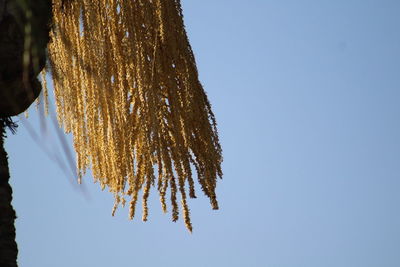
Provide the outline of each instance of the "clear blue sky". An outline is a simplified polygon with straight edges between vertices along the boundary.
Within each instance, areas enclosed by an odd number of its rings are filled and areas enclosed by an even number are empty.
[[[228,267],[396,267],[400,265],[400,1],[391,0],[238,1],[195,1],[183,0],[186,27],[197,59],[200,77],[216,113],[224,152],[224,179],[218,183],[219,211],[212,211],[206,196],[190,201],[194,231],[193,235],[187,232],[182,221],[171,223],[169,214],[163,215],[156,195],[153,190],[149,222],[128,221],[128,210],[120,210],[111,218],[112,194],[101,190],[88,175],[84,180],[91,198],[87,201],[80,191],[70,185],[62,170],[35,145],[22,124],[16,136],[10,136],[7,141],[14,194],[14,203],[18,216],[16,223],[20,267],[107,267],[111,266]],[[51,132],[43,144],[53,146],[57,136]],[[36,112],[31,109],[30,122],[39,130]]]

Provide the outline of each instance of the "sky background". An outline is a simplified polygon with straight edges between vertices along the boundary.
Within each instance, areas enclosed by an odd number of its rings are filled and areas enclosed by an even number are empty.
[[[16,135],[7,137],[6,148],[9,154],[11,181],[14,191],[14,204],[18,217],[16,221],[20,267],[89,267],[130,266],[211,267],[217,266],[242,267],[253,266],[274,267],[400,267],[400,30],[400,1],[394,0],[312,0],[195,1],[183,0],[186,27],[197,60],[200,78],[207,92],[217,118],[224,155],[224,177],[218,184],[219,211],[212,210],[206,197],[199,192],[197,199],[189,201],[194,227],[193,235],[188,233],[182,220],[171,222],[171,214],[162,214],[156,191],[151,191],[149,222],[144,223],[139,219],[130,222],[127,209],[119,209],[115,217],[110,216],[114,197],[92,182],[90,175],[84,178],[88,198],[76,186],[72,186],[62,170],[35,144],[22,123]],[[43,136],[42,146],[54,151],[57,141],[56,134],[51,131]],[[36,130],[40,129],[37,112],[31,109],[29,121]]]

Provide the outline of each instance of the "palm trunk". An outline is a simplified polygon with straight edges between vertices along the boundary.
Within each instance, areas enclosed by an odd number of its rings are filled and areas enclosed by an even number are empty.
[[[15,240],[16,234],[14,223],[16,218],[16,214],[12,206],[12,189],[9,183],[10,176],[9,171],[7,154],[4,148],[5,130],[5,124],[3,119],[0,119],[0,191],[0,266],[5,267],[17,267],[17,258],[18,250],[17,245]]]
[[[4,148],[4,145],[6,118],[2,117],[0,120],[0,266],[9,267],[17,267],[17,262],[18,248],[15,239],[16,233],[14,223],[16,216],[15,212],[12,206],[12,189],[9,183],[10,178],[8,164],[7,154]],[[6,0],[0,0],[0,24],[1,26],[6,13]],[[7,90],[3,85],[3,76],[2,74],[0,81],[0,95]],[[0,47],[4,47],[5,38],[1,38],[0,43]],[[5,101],[4,96],[0,102]],[[0,49],[1,52],[8,52],[1,49]],[[0,55],[1,59],[6,55]],[[4,59],[0,64],[4,65]],[[4,112],[0,109],[0,113]],[[0,107],[2,107],[1,103]]]
[[[41,89],[37,76],[45,65],[46,59],[46,48],[49,37],[51,14],[51,0],[0,0],[0,267],[16,267],[18,250],[15,238],[15,228],[14,223],[16,215],[11,203],[12,201],[12,189],[9,183],[10,176],[8,166],[7,154],[4,149],[5,128],[11,121],[7,118],[18,114],[27,109],[38,95]],[[22,60],[27,51],[29,55],[27,63]]]

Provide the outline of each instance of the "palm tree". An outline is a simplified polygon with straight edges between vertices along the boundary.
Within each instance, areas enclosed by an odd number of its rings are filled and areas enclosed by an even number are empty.
[[[6,151],[4,149],[5,130],[7,126],[13,130],[16,126],[9,117],[19,114],[27,109],[40,93],[41,87],[37,77],[46,62],[45,51],[48,41],[49,27],[49,23],[51,15],[51,2],[46,0],[37,1],[17,0],[0,0],[0,254],[0,266],[9,267],[17,266],[17,255],[18,251],[15,239],[15,230],[14,221],[16,217],[15,212],[11,204],[12,198],[12,191],[9,181],[9,171]]]
[[[147,201],[151,187],[157,186],[163,211],[167,212],[166,192],[169,187],[173,222],[179,218],[178,194],[180,195],[183,218],[188,231],[193,231],[186,197],[196,198],[192,168],[197,174],[197,179],[203,192],[209,199],[213,209],[219,209],[215,193],[217,177],[221,177],[222,152],[218,137],[215,118],[206,95],[199,81],[195,60],[184,27],[180,0],[127,1],[111,0],[42,0],[38,1],[20,0],[0,0],[0,27],[4,27],[10,34],[0,40],[0,59],[4,58],[15,65],[2,65],[0,80],[0,116],[4,122],[10,122],[7,118],[25,110],[39,94],[41,87],[36,77],[46,64],[46,47],[50,37],[46,70],[50,70],[54,84],[58,121],[65,131],[73,133],[75,149],[77,153],[78,177],[82,177],[87,168],[91,168],[94,177],[103,188],[108,187],[115,197],[115,204],[112,213],[130,197],[130,218],[133,219],[140,190],[142,192],[143,220],[147,221]],[[15,213],[10,211],[8,218],[11,232],[15,233],[13,226]],[[1,158],[5,171],[8,164],[5,151]],[[4,180],[8,180],[8,172],[4,171]],[[11,200],[11,190],[5,199]],[[16,256],[16,244],[13,248],[13,256]],[[53,16],[50,29],[51,8]],[[43,84],[45,92],[48,88]]]

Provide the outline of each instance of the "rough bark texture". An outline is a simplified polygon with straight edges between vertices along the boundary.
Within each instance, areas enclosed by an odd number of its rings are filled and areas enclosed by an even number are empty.
[[[10,178],[8,164],[7,154],[4,148],[4,141],[5,135],[4,130],[5,124],[3,119],[0,119],[0,190],[0,267],[17,267],[17,258],[18,250],[17,245],[15,239],[16,234],[15,231],[14,220],[16,219],[16,215],[11,203],[12,201],[12,189],[9,183]]]
[[[26,110],[38,96],[41,90],[41,86],[37,78],[38,75],[45,65],[46,61],[46,47],[49,40],[49,33],[51,17],[51,0],[0,0],[0,254],[0,267],[16,267],[18,250],[15,238],[15,229],[14,222],[16,215],[11,203],[12,199],[12,189],[9,183],[9,173],[7,155],[4,149],[4,141],[5,135],[3,128],[12,121],[7,117],[16,115]]]
[[[0,118],[0,266],[9,267],[17,267],[17,258],[18,250],[15,238],[15,229],[14,222],[16,215],[11,203],[12,201],[12,189],[9,183],[9,174],[7,154],[4,149],[4,140],[5,136],[4,132],[5,122],[5,118]],[[1,70],[6,66],[7,62],[3,59],[4,45],[5,41],[3,37],[4,36],[3,27],[4,18],[6,15],[6,0],[0,0],[0,60]],[[0,102],[4,102],[6,97],[3,97],[5,89],[1,86],[4,84],[3,79],[3,72],[0,75],[0,96],[1,98]]]

